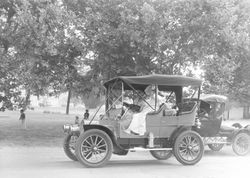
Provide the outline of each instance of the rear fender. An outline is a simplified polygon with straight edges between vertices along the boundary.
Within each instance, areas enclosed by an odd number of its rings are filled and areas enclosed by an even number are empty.
[[[184,131],[189,130],[191,130],[191,127],[189,126],[181,126],[177,128],[176,128],[172,134],[171,133],[170,139],[172,146],[175,141],[178,135]]]

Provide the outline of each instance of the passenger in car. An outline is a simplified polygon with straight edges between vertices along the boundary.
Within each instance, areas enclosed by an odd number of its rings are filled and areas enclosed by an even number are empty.
[[[130,133],[138,135],[144,135],[144,134],[146,131],[146,114],[150,112],[155,110],[152,108],[155,105],[155,95],[153,92],[153,86],[151,85],[144,90],[145,94],[143,100],[141,97],[136,104],[141,106],[141,112],[133,114],[132,120],[129,126],[125,131],[125,132],[130,134]],[[158,103],[160,103],[164,102],[165,98],[158,95]],[[149,106],[153,106],[151,107]]]

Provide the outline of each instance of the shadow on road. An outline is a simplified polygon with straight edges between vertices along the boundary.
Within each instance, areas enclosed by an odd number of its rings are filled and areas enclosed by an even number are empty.
[[[234,154],[233,150],[231,150],[231,153],[227,151],[223,151],[223,149],[220,151],[215,151],[209,150],[205,150],[204,155],[204,157],[214,157],[212,156],[217,157],[233,157],[238,156]]]
[[[157,160],[111,160],[102,168],[106,168],[131,167],[150,167],[154,166],[161,167],[177,167],[182,166],[176,160],[176,162],[172,160],[161,161]],[[38,165],[39,164],[35,165],[38,166],[41,168],[51,167],[56,168],[61,168],[72,169],[70,168],[76,169],[80,168],[83,169],[88,168],[78,162],[72,161],[58,161],[56,162],[41,163]]]
[[[124,166],[129,167],[133,167],[138,166],[138,167],[142,166],[144,167],[161,166],[179,166],[181,165],[177,162],[173,163],[173,161],[167,160],[163,161],[157,160],[112,160],[104,167],[122,167]]]

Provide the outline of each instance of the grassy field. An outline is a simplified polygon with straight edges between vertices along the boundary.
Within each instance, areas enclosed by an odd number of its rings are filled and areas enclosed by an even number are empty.
[[[84,114],[77,114],[73,112],[69,115],[61,114],[64,113],[57,110],[50,109],[50,111],[45,113],[42,111],[37,110],[33,111],[26,111],[26,118],[27,128],[26,130],[22,129],[20,121],[18,120],[19,116],[19,111],[10,111],[0,112],[0,147],[7,146],[44,146],[48,147],[57,146],[61,147],[63,142],[64,134],[62,128],[63,125],[67,123],[74,123],[75,117],[77,115],[81,117]],[[232,125],[232,123],[239,122],[245,125],[250,124],[250,120],[245,120],[239,119],[241,120],[232,120],[223,122],[226,125]],[[94,114],[95,110],[91,110],[90,113],[90,120]]]
[[[27,130],[22,129],[20,121],[18,120],[19,116],[19,112],[17,111],[10,112],[10,111],[0,112],[0,146],[16,146],[14,145],[23,146],[61,146],[63,141],[64,134],[62,128],[63,124],[68,123],[74,123],[75,115],[68,115],[57,113],[56,114],[50,113],[45,113],[34,111],[26,111],[26,116]]]

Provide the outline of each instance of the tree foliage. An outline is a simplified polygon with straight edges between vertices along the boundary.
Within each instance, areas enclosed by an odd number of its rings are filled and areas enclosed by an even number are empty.
[[[11,19],[11,22],[15,27],[11,34],[12,34],[13,38],[9,38],[7,43],[2,43],[4,48],[4,53],[14,53],[13,56],[19,64],[16,68],[17,74],[14,79],[19,81],[19,88],[26,90],[27,100],[29,100],[28,95],[33,94],[38,95],[36,96],[47,94],[55,94],[66,90],[74,83],[77,72],[75,66],[78,65],[80,56],[84,53],[84,40],[75,32],[74,25],[74,15],[69,13],[56,1],[10,1],[15,11]],[[8,17],[4,15],[3,19],[8,19]],[[6,96],[8,94],[5,93],[2,95]]]
[[[204,81],[203,92],[210,93],[226,94],[233,98],[246,102],[245,96],[249,96],[249,55],[250,51],[249,44],[249,14],[250,6],[248,2],[243,0],[179,0],[175,1],[167,0],[80,0],[5,0],[0,2],[0,21],[1,25],[0,42],[1,59],[5,62],[0,64],[0,68],[8,72],[1,72],[2,83],[1,88],[2,96],[10,95],[3,89],[5,84],[16,89],[12,90],[19,94],[21,89],[25,89],[27,95],[36,94],[34,95],[54,94],[70,90],[74,96],[88,100],[89,96],[99,98],[103,91],[101,84],[111,78],[120,75],[140,75],[153,73],[194,75],[195,71],[190,68],[202,68],[204,72]]]

